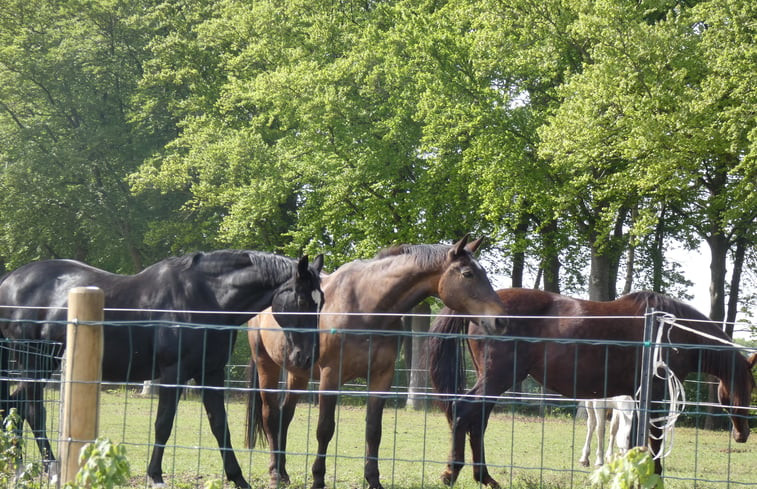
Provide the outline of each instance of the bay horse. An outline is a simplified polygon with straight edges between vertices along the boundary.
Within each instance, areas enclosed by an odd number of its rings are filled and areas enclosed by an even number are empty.
[[[254,446],[257,433],[264,433],[271,450],[270,481],[272,487],[289,482],[285,456],[287,432],[300,394],[311,377],[320,380],[317,433],[318,449],[312,468],[313,489],[325,488],[325,461],[328,445],[335,431],[335,411],[339,386],[360,376],[367,379],[366,443],[364,475],[370,489],[381,489],[378,461],[386,392],[390,391],[402,324],[400,318],[428,296],[437,296],[449,307],[480,318],[477,323],[493,333],[498,329],[496,317],[504,312],[503,304],[493,289],[485,272],[473,256],[482,239],[469,243],[466,236],[453,245],[401,245],[380,251],[374,259],[349,262],[321,280],[326,300],[320,318],[320,357],[314,370],[299,368],[283,360],[276,332],[267,329],[275,326],[265,315],[259,318],[261,329],[250,329],[249,336],[252,353],[250,367],[259,388],[251,390],[248,402],[247,446]],[[287,371],[287,391],[281,405],[276,391],[282,367]]]
[[[719,378],[719,399],[730,415],[733,427],[732,434],[736,442],[745,442],[749,435],[748,408],[754,383],[751,370],[757,361],[757,353],[747,359],[739,352],[725,347],[719,340],[730,341],[726,334],[705,316],[686,304],[660,294],[649,292],[632,293],[613,301],[597,302],[577,299],[533,289],[504,289],[497,291],[509,314],[502,337],[479,337],[485,331],[473,321],[450,316],[454,310],[443,310],[432,325],[429,345],[432,383],[439,393],[459,395],[464,385],[461,357],[461,333],[468,333],[467,342],[477,374],[476,384],[462,396],[453,396],[444,402],[445,412],[452,431],[452,449],[449,462],[442,474],[443,483],[454,484],[464,463],[465,434],[470,436],[474,479],[480,483],[497,489],[500,485],[491,477],[486,466],[484,432],[494,403],[492,399],[523,380],[529,375],[545,387],[566,397],[589,399],[622,395],[635,395],[638,389],[644,324],[643,316],[647,307],[674,315],[676,324],[689,329],[663,324],[663,360],[681,381],[691,372],[701,371]],[[664,400],[665,382],[656,379],[652,385],[652,401]],[[649,444],[655,454],[661,447],[660,430],[651,426]],[[659,458],[654,461],[657,473],[663,473]]]
[[[603,466],[605,459],[609,460],[612,456],[616,445],[622,455],[630,449],[635,403],[633,397],[625,395],[607,398],[591,399],[584,401],[587,417],[587,434],[579,463],[587,468],[590,464],[591,438],[596,431],[597,443],[595,466]],[[605,453],[605,431],[608,414],[610,415],[610,435],[607,445],[607,449]]]
[[[240,326],[259,311],[271,306],[275,314],[287,311],[310,312],[295,325],[316,330],[318,305],[323,301],[319,281],[324,258],[320,254],[311,264],[306,255],[297,260],[274,254],[254,251],[222,250],[165,259],[134,275],[117,275],[71,260],[48,260],[27,264],[4,276],[0,285],[0,332],[3,338],[20,342],[65,342],[68,292],[77,286],[95,286],[103,289],[105,297],[104,352],[102,366],[102,380],[138,382],[157,378],[160,386],[155,428],[155,442],[147,472],[152,484],[163,485],[162,456],[172,428],[183,384],[192,379],[202,387],[202,399],[213,434],[217,440],[227,478],[241,489],[249,487],[232,449],[223,392],[225,369],[238,331],[231,326]],[[9,395],[8,354],[0,354],[0,408],[7,413],[12,406],[29,423],[44,460],[55,461],[46,432],[42,379],[48,378],[59,365],[58,356],[22,355],[23,367],[29,377],[21,381],[13,395]],[[315,362],[312,334],[299,336],[301,353],[293,359],[292,364],[306,367]],[[181,323],[194,323],[195,327],[172,327]]]

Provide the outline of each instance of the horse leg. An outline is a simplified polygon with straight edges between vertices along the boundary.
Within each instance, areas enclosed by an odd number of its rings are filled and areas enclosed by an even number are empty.
[[[656,456],[661,453],[663,441],[662,440],[662,430],[653,426],[650,426],[648,442],[649,444],[650,454],[654,457],[655,473],[661,475],[663,470],[662,463],[662,456],[658,457]]]
[[[617,436],[619,428],[620,420],[620,413],[617,407],[612,407],[612,413],[610,423],[610,432],[607,449],[605,453],[605,460],[610,460],[613,455],[615,445],[617,442]]]
[[[597,425],[596,434],[597,432],[597,445],[595,466],[602,466],[604,462],[604,446],[606,422],[607,410],[607,403],[603,400],[597,403],[595,409],[595,414]]]
[[[297,403],[300,397],[299,392],[291,392],[304,390],[307,386],[308,378],[304,377],[299,377],[289,374],[288,379],[288,388],[281,409],[281,422],[279,434],[277,441],[278,445],[276,452],[278,456],[276,467],[271,466],[271,470],[277,469],[279,480],[283,483],[288,484],[290,480],[286,468],[286,454],[288,431],[289,426],[293,418]]]
[[[270,487],[277,487],[281,484],[289,483],[288,475],[282,474],[280,470],[282,466],[280,441],[282,437],[281,426],[280,393],[277,391],[281,368],[267,356],[258,358],[258,369],[261,404],[261,411],[262,423],[270,449],[270,462],[269,467]]]
[[[224,404],[224,395],[222,389],[224,377],[223,371],[206,375],[205,382],[210,388],[203,389],[202,399],[208,418],[211,430],[216,439],[219,446],[225,472],[228,480],[232,482],[239,488],[251,488],[243,476],[241,468],[233,451],[226,410]]]
[[[51,463],[55,461],[50,443],[46,433],[46,409],[44,405],[44,384],[41,382],[34,382],[27,385],[31,394],[26,399],[25,407],[26,413],[26,420],[30,426],[45,466],[49,467]],[[57,473],[51,475],[55,476]]]
[[[493,489],[499,489],[499,483],[489,474],[486,462],[484,442],[484,436],[490,414],[494,406],[492,402],[485,402],[481,408],[483,411],[480,417],[475,419],[469,430],[470,434],[470,443],[472,454],[472,464],[474,480]]]
[[[467,432],[470,436],[470,443],[472,450],[472,459],[473,475],[475,480],[494,489],[500,487],[497,481],[491,477],[486,466],[485,457],[484,432],[494,404],[486,400],[486,396],[498,395],[525,378],[525,372],[516,372],[512,375],[500,375],[506,371],[505,367],[510,366],[512,362],[504,362],[503,365],[491,365],[479,375],[476,385],[466,393],[465,398],[454,402],[452,434],[453,442],[452,452],[446,469],[442,474],[442,480],[446,485],[451,485],[455,482],[464,464],[465,436]]]
[[[153,486],[163,487],[164,483],[162,475],[162,460],[166,443],[170,436],[178,404],[183,388],[179,386],[174,387],[159,386],[157,415],[154,426],[155,432],[155,441],[147,473],[151,481]],[[172,377],[166,376],[166,378],[176,378]]]
[[[335,412],[337,400],[337,395],[325,392],[332,392],[337,390],[339,386],[339,380],[336,373],[333,373],[331,369],[322,369],[319,389],[322,391],[319,397],[319,415],[317,429],[318,450],[312,468],[313,482],[312,489],[321,489],[325,488],[325,461],[328,445],[333,436],[335,429]]]
[[[591,447],[591,442],[596,424],[595,401],[593,400],[588,400],[584,403],[586,404],[587,422],[587,432],[585,442],[579,462],[582,466],[587,467],[590,465],[589,458]]]
[[[42,459],[43,465],[49,476],[51,481],[57,481],[58,468],[46,431],[46,409],[44,405],[44,384],[40,382],[22,382],[11,396],[9,406],[16,407],[21,423],[17,427],[17,433],[22,434],[24,420],[28,423],[33,434]]]
[[[365,478],[368,483],[370,489],[384,489],[380,482],[378,463],[379,449],[382,436],[382,426],[383,412],[386,399],[381,393],[389,391],[391,387],[391,383],[394,373],[393,362],[382,372],[378,372],[372,371],[369,390],[380,394],[370,396],[367,401],[366,424],[365,437],[366,435],[366,451],[364,473]]]

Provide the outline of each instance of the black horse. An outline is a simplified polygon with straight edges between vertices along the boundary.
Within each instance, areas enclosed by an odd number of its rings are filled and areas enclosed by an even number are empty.
[[[154,484],[162,484],[162,459],[165,445],[170,435],[182,387],[190,378],[203,387],[202,400],[220,449],[226,476],[238,487],[249,487],[232,450],[223,393],[225,370],[237,333],[236,329],[222,326],[240,326],[260,311],[272,305],[274,313],[291,312],[316,313],[323,301],[319,280],[324,258],[320,255],[309,265],[307,255],[298,261],[274,254],[251,251],[228,250],[192,254],[163,260],[132,276],[117,275],[71,260],[53,260],[36,262],[23,266],[0,279],[0,331],[5,340],[30,345],[65,341],[68,292],[76,286],[97,286],[105,292],[104,354],[102,365],[102,380],[137,382],[156,378],[161,385],[155,427],[155,443],[147,473]],[[11,396],[8,376],[9,352],[0,349],[0,409],[7,413],[14,406],[33,431],[44,459],[55,460],[46,434],[42,379],[46,379],[60,364],[49,354],[22,353],[18,358],[27,376]],[[317,335],[290,332],[292,342],[300,343],[299,363],[306,369],[317,360]],[[317,314],[279,314],[289,327],[317,329]],[[171,327],[181,323],[194,323],[194,327]]]

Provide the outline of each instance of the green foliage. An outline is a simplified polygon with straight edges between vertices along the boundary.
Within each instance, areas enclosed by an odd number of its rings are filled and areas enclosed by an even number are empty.
[[[165,143],[166,134],[146,134],[129,126],[130,99],[137,87],[150,34],[136,18],[151,1],[136,0],[116,3],[106,0],[79,2],[15,1],[3,3],[4,14],[0,20],[0,139],[4,142],[0,152],[0,211],[4,219],[0,231],[0,255],[9,269],[35,259],[65,257],[81,259],[114,271],[135,271],[142,268],[144,260],[153,260],[152,250],[144,244],[143,237],[150,220],[171,211],[168,200],[153,199],[149,194],[137,200],[125,183],[125,178],[156,146]]]
[[[24,448],[24,440],[21,434],[22,421],[15,407],[10,412],[2,421],[2,428],[0,432],[0,487],[14,487],[18,489],[35,489],[41,486],[39,479],[41,472],[41,464],[37,462],[23,465],[22,459]]]
[[[5,269],[40,258],[73,257],[119,272],[132,272],[167,255],[218,247],[255,248],[294,254],[328,251],[329,269],[397,242],[450,242],[466,232],[488,235],[501,270],[522,257],[569,293],[585,293],[587,284],[611,291],[622,271],[621,260],[631,244],[637,245],[636,283],[678,294],[679,273],[664,275],[667,263],[658,256],[670,241],[693,243],[724,237],[714,261],[723,260],[733,242],[746,243],[746,256],[752,258],[756,239],[757,128],[753,114],[755,104],[754,1],[705,2],[582,0],[447,1],[407,0],[385,2],[153,0],[57,2],[5,1],[0,31],[0,257]],[[714,277],[721,291],[726,277]],[[596,266],[586,278],[587,262]]]
[[[593,472],[590,479],[593,486],[607,487],[611,489],[664,489],[664,483],[662,478],[654,472],[654,461],[645,447],[633,447],[625,455],[614,458]]]
[[[204,489],[223,489],[223,481],[220,479],[213,479],[205,482],[203,486]]]
[[[82,448],[80,456],[81,467],[78,472],[74,483],[67,483],[65,489],[93,488],[104,489],[111,489],[117,486],[129,485],[130,465],[126,455],[126,449],[124,445],[112,443],[109,439],[99,438],[93,443],[89,443]]]

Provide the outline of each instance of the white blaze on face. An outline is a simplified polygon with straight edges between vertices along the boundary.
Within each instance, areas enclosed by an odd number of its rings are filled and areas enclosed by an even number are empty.
[[[319,290],[313,290],[312,292],[312,296],[313,300],[316,304],[317,307],[316,310],[319,311],[321,310],[322,298],[322,292]]]

